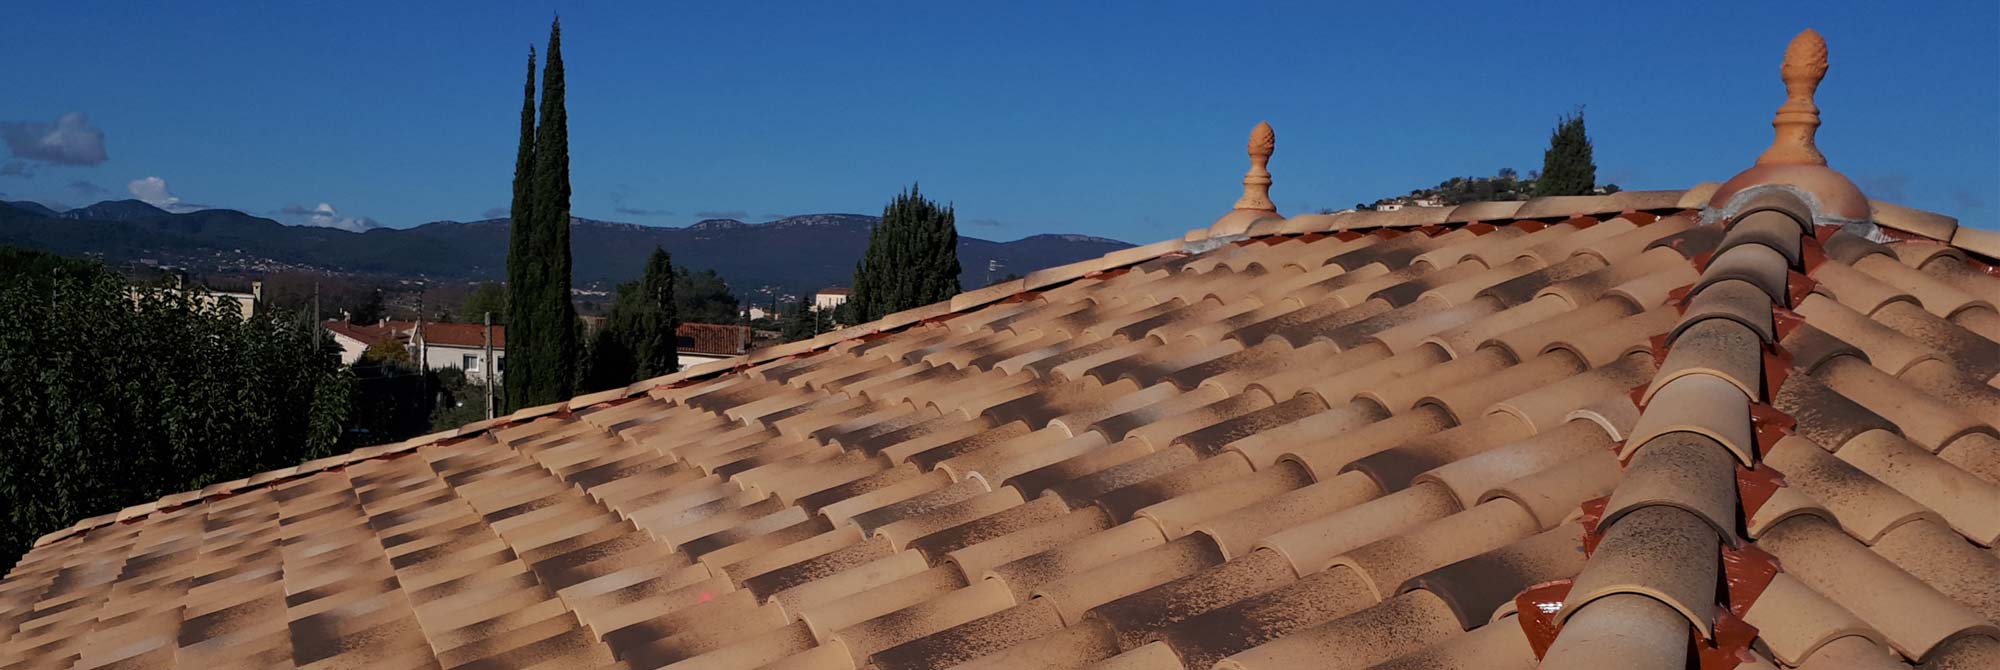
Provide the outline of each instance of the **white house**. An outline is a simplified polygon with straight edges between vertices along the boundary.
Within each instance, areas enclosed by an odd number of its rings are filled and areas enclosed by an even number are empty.
[[[819,290],[814,297],[814,308],[820,310],[827,310],[835,308],[848,301],[852,289],[844,287],[829,287]]]
[[[323,327],[342,348],[341,360],[342,364],[351,364],[360,359],[366,348],[391,337],[407,343],[414,325],[412,321],[387,321],[372,325],[360,325],[337,319],[322,322]]]
[[[413,349],[413,355],[419,357],[426,369],[461,368],[469,380],[483,380],[486,373],[485,350],[485,326],[481,324],[447,323],[421,323],[414,327],[409,346]],[[505,375],[505,326],[493,325],[492,330],[492,352],[495,370],[495,382]]]

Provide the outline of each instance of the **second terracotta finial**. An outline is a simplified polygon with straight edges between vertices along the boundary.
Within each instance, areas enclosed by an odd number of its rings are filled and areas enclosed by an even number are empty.
[[[1252,164],[1244,179],[1244,195],[1235,205],[1236,209],[1276,212],[1276,208],[1269,196],[1269,188],[1272,183],[1271,175],[1267,168],[1268,162],[1275,148],[1275,132],[1268,122],[1260,122],[1253,131],[1248,142],[1248,151]]]
[[[1787,50],[1781,69],[1781,77],[1785,84],[1788,95],[1786,102],[1780,107],[1773,122],[1776,133],[1774,143],[1756,162],[1761,165],[1787,164],[1794,165],[1826,165],[1826,160],[1815,144],[1816,131],[1821,122],[1813,96],[1828,70],[1828,54],[1826,44],[1820,34],[1809,27],[1793,39]]]

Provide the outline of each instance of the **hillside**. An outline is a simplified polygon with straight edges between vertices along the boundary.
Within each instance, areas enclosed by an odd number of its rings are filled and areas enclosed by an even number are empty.
[[[291,226],[232,210],[213,209],[175,215],[135,200],[105,202],[52,215],[10,203],[0,203],[0,241],[75,256],[92,256],[113,263],[151,262],[199,270],[266,271],[305,269],[448,280],[497,280],[504,275],[509,225],[507,218],[467,222],[439,221],[405,229],[380,228],[358,233],[330,228]],[[580,218],[573,219],[572,245],[575,285],[608,284],[638,276],[645,258],[656,245],[670,250],[680,266],[718,271],[742,296],[763,286],[794,295],[848,282],[877,217],[852,214],[809,214],[758,224],[725,219],[703,221],[684,228],[657,227]],[[1130,246],[1120,241],[1077,235],[1037,235],[1006,243],[961,236],[962,284],[971,289],[984,283],[988,261],[997,259],[1005,265],[1001,273],[1019,273],[1080,260]]]

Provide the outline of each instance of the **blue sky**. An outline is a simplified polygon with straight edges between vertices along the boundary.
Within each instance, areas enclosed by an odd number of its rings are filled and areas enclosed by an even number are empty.
[[[1784,95],[1776,73],[1785,45],[1802,27],[1818,28],[1830,44],[1832,72],[1820,91],[1822,150],[1872,196],[1954,215],[1971,225],[2000,227],[2000,3],[1479,3],[1455,9],[1424,3],[1221,3],[1215,2],[887,3],[484,2],[474,3],[158,3],[13,0],[0,91],[0,130],[84,139],[77,152],[32,151],[0,161],[0,194],[72,205],[139,192],[161,201],[229,207],[292,221],[408,226],[439,219],[473,219],[507,204],[526,48],[544,43],[551,13],[563,14],[576,214],[664,226],[724,215],[753,221],[810,212],[876,212],[896,190],[920,179],[927,193],[956,202],[963,234],[1006,240],[1042,232],[1080,232],[1146,243],[1209,224],[1239,197],[1246,134],[1261,119],[1278,130],[1274,198],[1286,214],[1347,205],[1500,168],[1535,169],[1557,115],[1585,104],[1601,181],[1645,190],[1727,179],[1770,144],[1770,117]],[[101,131],[103,156],[87,145]]]

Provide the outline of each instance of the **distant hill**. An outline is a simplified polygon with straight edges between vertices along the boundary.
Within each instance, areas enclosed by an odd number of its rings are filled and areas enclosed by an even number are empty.
[[[89,255],[114,263],[148,261],[200,270],[265,271],[307,269],[434,279],[495,280],[504,276],[510,221],[504,218],[468,222],[440,221],[405,229],[378,228],[359,233],[323,227],[290,226],[234,210],[214,209],[175,214],[135,200],[107,201],[65,212],[0,203],[0,241],[76,256]],[[572,244],[576,285],[607,284],[636,277],[654,246],[667,248],[680,266],[718,271],[742,297],[763,286],[794,294],[806,294],[829,285],[847,285],[877,217],[853,214],[808,214],[758,224],[717,218],[682,228],[657,227],[580,218],[573,219]],[[961,283],[969,290],[985,283],[989,260],[1004,264],[994,278],[1095,257],[1132,245],[1114,240],[1080,235],[1036,235],[1006,243],[960,236]]]

